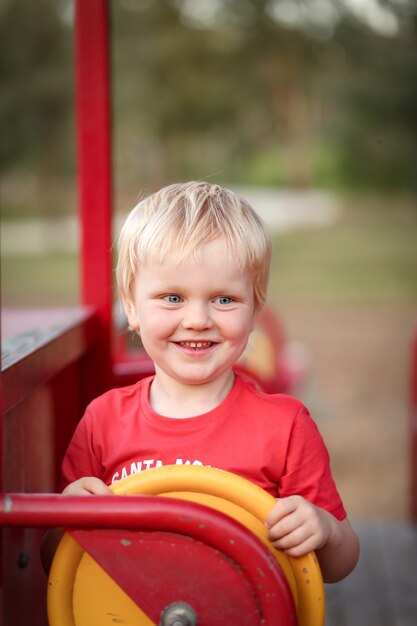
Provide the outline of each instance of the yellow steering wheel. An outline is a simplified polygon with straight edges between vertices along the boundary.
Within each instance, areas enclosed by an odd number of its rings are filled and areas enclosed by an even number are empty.
[[[250,481],[229,472],[209,467],[170,465],[134,474],[115,483],[110,488],[115,495],[155,495],[181,499],[199,503],[222,512],[241,523],[254,533],[268,548],[277,560],[287,579],[294,601],[299,626],[324,626],[325,616],[325,600],[322,576],[316,555],[312,552],[302,557],[291,557],[274,548],[266,538],[264,522],[275,503],[275,498]],[[51,569],[48,585],[48,614],[50,626],[74,626],[73,609],[63,611],[63,607],[68,607],[75,602],[77,606],[77,614],[84,614],[81,624],[92,623],[93,615],[88,613],[92,595],[97,595],[113,608],[113,614],[118,615],[117,606],[123,606],[123,615],[131,614],[133,623],[149,626],[155,625],[129,597],[122,592],[112,580],[67,532],[59,544]]]

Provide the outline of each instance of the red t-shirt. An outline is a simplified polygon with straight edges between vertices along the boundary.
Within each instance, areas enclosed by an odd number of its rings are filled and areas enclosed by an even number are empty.
[[[302,403],[289,396],[262,393],[248,380],[237,375],[232,390],[221,404],[207,413],[193,417],[180,419],[162,416],[154,412],[149,403],[149,387],[154,377],[146,378],[131,386],[114,389],[95,399],[88,407],[73,436],[63,461],[61,488],[82,476],[96,476],[108,484],[134,473],[168,464],[186,464],[210,466],[232,472],[250,480],[276,497],[299,494],[342,521],[346,514],[331,475],[328,453],[317,427]]]

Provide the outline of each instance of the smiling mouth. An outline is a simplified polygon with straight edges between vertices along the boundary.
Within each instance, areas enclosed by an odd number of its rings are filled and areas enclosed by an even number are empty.
[[[197,350],[206,349],[212,346],[214,342],[206,341],[182,341],[177,343],[182,347]]]

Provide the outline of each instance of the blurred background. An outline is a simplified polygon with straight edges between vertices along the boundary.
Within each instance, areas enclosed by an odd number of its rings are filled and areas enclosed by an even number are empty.
[[[269,301],[282,319],[287,335],[308,363],[310,375],[299,396],[308,404],[330,450],[334,474],[350,516],[356,519],[405,520],[408,506],[408,418],[410,349],[417,318],[417,11],[414,0],[118,0],[110,3],[112,26],[114,200],[115,224],[142,196],[176,180],[203,179],[240,190],[266,220],[273,234],[274,252]],[[73,3],[68,0],[39,0],[35,2],[0,0],[0,177],[2,233],[2,306],[64,306],[78,303],[78,281],[74,119]]]

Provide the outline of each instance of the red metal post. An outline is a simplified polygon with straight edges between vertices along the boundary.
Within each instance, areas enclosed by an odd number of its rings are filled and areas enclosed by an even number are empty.
[[[410,500],[410,513],[412,521],[417,522],[417,326],[414,333],[412,344],[411,361],[410,392],[410,443],[411,457],[410,461],[411,471]]]
[[[76,0],[75,40],[76,64],[76,120],[78,191],[81,228],[81,261],[82,303],[94,307],[102,327],[101,354],[97,356],[96,365],[100,370],[96,376],[96,381],[101,377],[101,385],[97,382],[96,392],[107,387],[111,379],[112,289],[111,236],[112,190],[110,69],[109,52],[109,9],[107,0]]]

